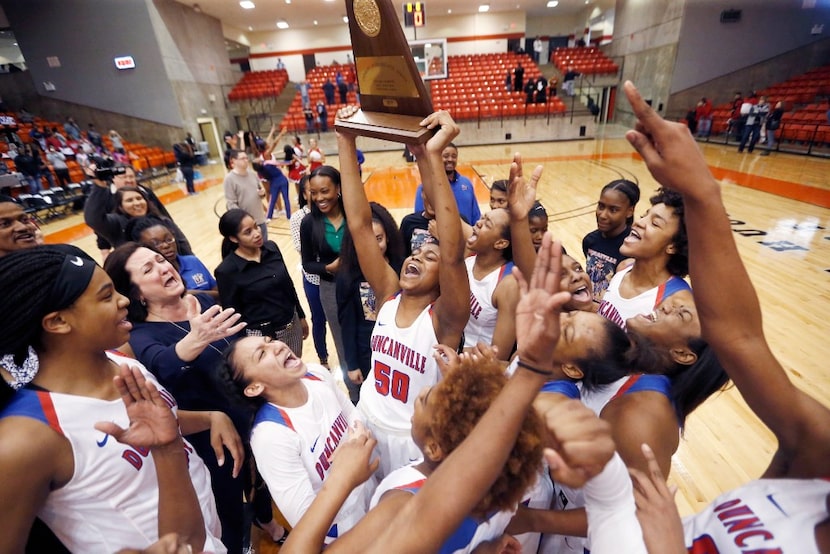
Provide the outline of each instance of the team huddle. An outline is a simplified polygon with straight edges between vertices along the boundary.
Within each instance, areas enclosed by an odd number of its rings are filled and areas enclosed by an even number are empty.
[[[535,197],[542,166],[528,173],[516,155],[507,180],[493,183],[490,211],[474,218],[464,203],[465,184],[453,180],[459,128],[446,112],[435,112],[421,123],[434,133],[425,145],[411,147],[420,171],[422,212],[398,229],[383,207],[369,202],[362,184],[354,135],[338,133],[339,171],[322,165],[302,183],[310,206],[300,232],[323,252],[345,231],[343,263],[302,252],[304,270],[319,274],[323,301],[329,277],[345,264],[351,281],[330,286],[333,302],[342,307],[341,285],[355,302],[356,322],[339,330],[344,342],[352,332],[362,345],[344,391],[325,366],[302,361],[301,343],[310,332],[278,247],[265,239],[256,220],[242,209],[229,210],[219,223],[228,251],[216,273],[218,296],[191,291],[169,258],[151,242],[127,242],[110,253],[103,268],[72,245],[35,246],[0,257],[2,373],[0,514],[5,522],[0,552],[43,548],[49,533],[72,552],[241,552],[252,522],[280,540],[282,552],[628,553],[705,552],[830,552],[830,410],[792,385],[764,339],[759,302],[737,251],[718,187],[686,126],[660,119],[629,81],[623,87],[639,123],[626,136],[660,185],[643,216],[634,217],[641,191],[630,181],[612,181],[600,191],[596,230],[583,239],[586,269],[547,232],[547,215]],[[666,480],[686,417],[731,380],[780,444],[763,478],[720,496],[702,513],[681,520]],[[291,291],[271,308],[286,325],[258,324],[262,307],[245,295],[259,295],[266,285]],[[292,529],[287,533],[272,519],[271,498]]]

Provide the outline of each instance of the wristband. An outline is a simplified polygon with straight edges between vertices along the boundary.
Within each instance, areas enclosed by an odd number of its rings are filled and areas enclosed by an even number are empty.
[[[517,361],[517,366],[525,369],[534,373],[545,376],[549,376],[553,375],[553,371],[546,371],[530,365],[524,362],[519,358]]]

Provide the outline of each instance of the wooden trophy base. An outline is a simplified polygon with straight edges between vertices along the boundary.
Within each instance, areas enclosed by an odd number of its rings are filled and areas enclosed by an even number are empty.
[[[355,114],[346,119],[335,119],[335,129],[340,130],[361,136],[371,137],[405,144],[425,144],[433,134],[433,131],[421,126],[422,117],[379,112],[366,112],[359,109]]]

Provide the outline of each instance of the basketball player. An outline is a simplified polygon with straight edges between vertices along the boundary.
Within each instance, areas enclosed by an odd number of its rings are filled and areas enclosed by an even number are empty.
[[[515,306],[518,301],[518,286],[515,279],[510,274],[513,268],[510,229],[510,215],[506,209],[498,208],[484,214],[472,228],[470,236],[466,241],[466,248],[474,254],[465,259],[471,292],[470,297],[470,317],[464,330],[465,348],[473,348],[480,342],[496,346],[499,359],[507,360],[512,352],[515,341]]]
[[[387,264],[378,248],[372,227],[371,212],[358,171],[354,135],[338,133],[338,144],[341,163],[342,198],[361,270],[378,298],[377,320],[371,340],[373,371],[363,383],[358,407],[377,441],[381,464],[379,474],[381,478],[393,470],[420,459],[420,452],[411,437],[411,421],[415,401],[422,389],[435,384],[440,379],[440,372],[432,355],[434,346],[439,343],[458,348],[461,344],[462,332],[469,316],[470,287],[463,259],[463,243],[457,206],[445,174],[440,152],[459,134],[459,128],[446,111],[439,111],[425,118],[421,125],[437,131],[424,146],[411,147],[416,156],[426,195],[435,211],[440,243],[428,242],[415,249],[405,261],[399,275]],[[348,117],[351,113],[344,111],[340,117]]]
[[[704,338],[708,340],[750,407],[774,433],[780,445],[762,478],[721,496],[707,510],[680,523],[672,496],[654,459],[650,459],[650,475],[635,471],[635,499],[649,552],[684,552],[688,550],[729,553],[756,550],[805,553],[830,552],[830,486],[828,464],[830,457],[830,410],[792,384],[764,338],[759,301],[737,250],[719,188],[687,127],[661,119],[645,102],[631,82],[626,82],[623,88],[639,121],[636,128],[625,136],[637,150],[658,182],[671,186],[684,196],[688,229],[692,279]]]

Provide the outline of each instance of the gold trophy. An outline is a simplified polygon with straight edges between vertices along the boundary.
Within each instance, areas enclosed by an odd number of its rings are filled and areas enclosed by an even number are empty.
[[[348,117],[335,119],[335,128],[359,135],[407,144],[423,144],[433,133],[419,125],[422,119],[433,112],[431,100],[415,63],[410,49],[393,7],[391,0],[346,0],[346,5],[360,97],[361,108]]]

